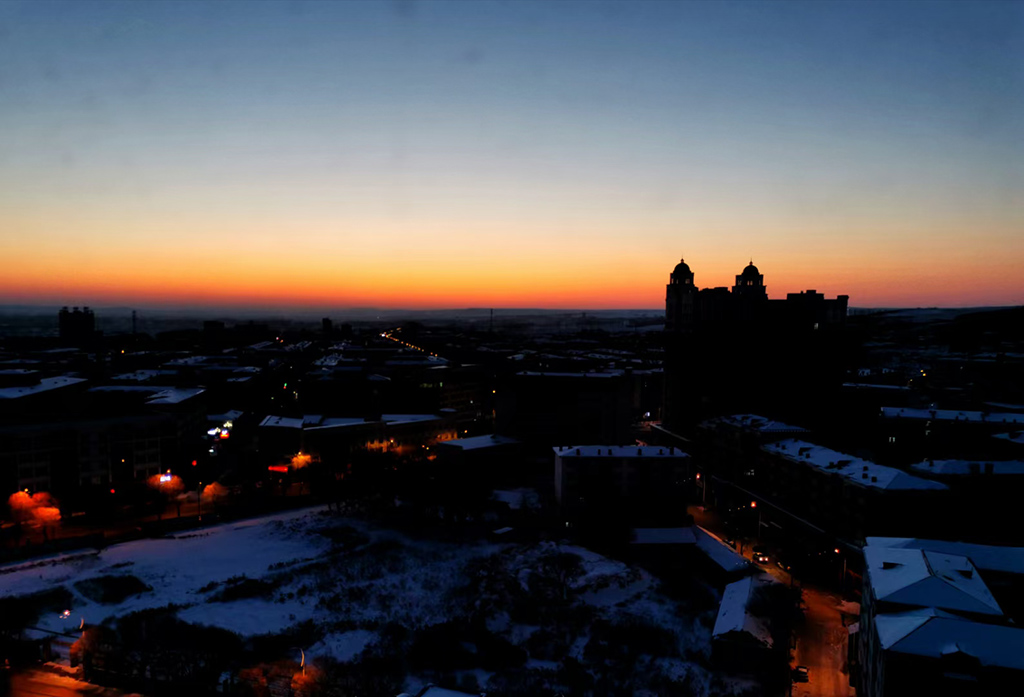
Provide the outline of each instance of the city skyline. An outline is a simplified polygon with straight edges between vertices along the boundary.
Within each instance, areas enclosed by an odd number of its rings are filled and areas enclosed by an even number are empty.
[[[771,298],[812,288],[829,296],[848,294],[853,307],[1012,305],[1024,303],[1024,167],[1023,5],[1012,3],[483,3],[413,2],[324,3],[7,3],[0,5],[0,253],[7,263],[0,285],[0,304],[436,308],[659,308],[670,270],[684,256],[702,287],[731,286],[750,258],[761,269]]]

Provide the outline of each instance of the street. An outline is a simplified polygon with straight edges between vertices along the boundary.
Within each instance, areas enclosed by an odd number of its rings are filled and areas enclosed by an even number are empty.
[[[0,684],[0,689],[7,688],[6,694],[12,697],[76,697],[86,695],[93,697],[118,697],[124,693],[111,689],[105,688],[72,678],[36,669],[30,669],[16,672],[11,676],[9,686]]]
[[[809,683],[794,683],[792,694],[795,697],[827,697],[852,695],[856,693],[849,685],[849,677],[845,670],[848,633],[838,609],[841,599],[828,593],[805,586],[803,596],[805,608],[805,623],[796,629],[796,645],[794,665],[803,665],[809,669]]]
[[[810,585],[804,584],[779,567],[773,562],[766,565],[755,564],[752,559],[753,542],[743,541],[738,551],[756,567],[768,573],[781,582],[790,585],[795,583],[802,587],[805,612],[803,624],[796,627],[794,637],[796,645],[791,667],[801,665],[808,668],[809,681],[805,683],[793,683],[792,697],[848,697],[855,694],[855,690],[849,686],[849,678],[846,669],[848,630],[839,611],[842,601],[840,597]],[[725,532],[719,517],[699,506],[692,506],[687,510],[694,518],[695,523],[721,536]]]

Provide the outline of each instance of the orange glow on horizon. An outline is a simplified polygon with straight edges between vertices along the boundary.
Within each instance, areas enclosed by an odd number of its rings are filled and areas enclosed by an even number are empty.
[[[211,221],[180,235],[168,225],[146,225],[117,236],[96,220],[81,224],[82,243],[67,237],[45,239],[41,221],[19,220],[22,234],[0,241],[0,255],[8,262],[0,286],[0,302],[64,305],[191,306],[221,307],[435,309],[439,308],[662,309],[669,274],[683,253],[695,274],[698,287],[731,286],[751,256],[765,278],[770,298],[783,298],[788,293],[814,289],[830,297],[846,293],[852,307],[1011,305],[1024,302],[1018,259],[1013,253],[994,258],[988,248],[966,249],[953,226],[936,232],[925,247],[896,228],[860,238],[815,236],[808,230],[785,231],[765,239],[742,237],[736,230],[676,231],[662,221],[645,221],[649,233],[640,236],[618,223],[532,226],[520,234],[513,223],[482,223],[471,231],[465,224],[426,223],[419,235],[406,226],[382,223],[373,236],[331,238],[327,224],[313,225],[310,230],[278,230],[254,220],[252,230],[217,233]],[[37,234],[41,241],[35,246],[25,243]]]

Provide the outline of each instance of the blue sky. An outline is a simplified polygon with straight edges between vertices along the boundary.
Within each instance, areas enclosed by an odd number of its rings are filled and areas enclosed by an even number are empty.
[[[390,2],[75,2],[0,3],[0,228],[0,252],[27,259],[17,283],[37,294],[48,287],[27,257],[42,252],[56,269],[72,262],[61,250],[72,242],[108,284],[60,282],[52,296],[79,295],[84,301],[151,292],[123,268],[156,266],[153,256],[190,268],[203,266],[195,251],[215,235],[222,245],[248,248],[237,260],[223,260],[225,278],[246,285],[275,258],[284,266],[270,281],[339,302],[372,297],[373,284],[392,285],[421,260],[437,266],[436,286],[453,287],[430,302],[473,302],[481,281],[464,268],[489,264],[500,272],[502,299],[547,283],[555,304],[595,297],[594,306],[613,302],[586,278],[628,262],[631,275],[616,292],[653,306],[660,302],[660,284],[681,253],[695,259],[699,283],[724,285],[750,255],[790,291],[823,274],[818,286],[887,304],[899,302],[955,304],[973,276],[971,301],[1024,302],[1022,284],[1004,279],[1009,262],[1024,263],[1024,152],[1024,3],[950,2]],[[352,258],[358,289],[332,286],[323,271],[300,261],[319,252]],[[194,300],[241,300],[229,295],[193,293],[175,291]],[[17,297],[12,281],[0,296]],[[856,275],[867,264],[877,273]]]

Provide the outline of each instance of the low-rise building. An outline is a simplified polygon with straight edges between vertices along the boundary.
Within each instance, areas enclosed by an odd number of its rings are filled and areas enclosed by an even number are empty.
[[[668,519],[685,516],[685,491],[689,476],[689,455],[674,447],[584,445],[554,448],[555,464],[554,481],[556,502],[561,506],[567,520],[588,512],[621,519],[657,518]]]
[[[990,571],[1012,574],[1024,570],[1024,549],[1004,548],[1005,556],[990,546],[932,540],[871,538],[864,550],[865,568],[860,620],[850,642],[851,677],[860,695],[879,697],[920,692],[929,695],[990,695],[1015,693],[1024,677],[1024,629],[1014,626],[985,580]]]

